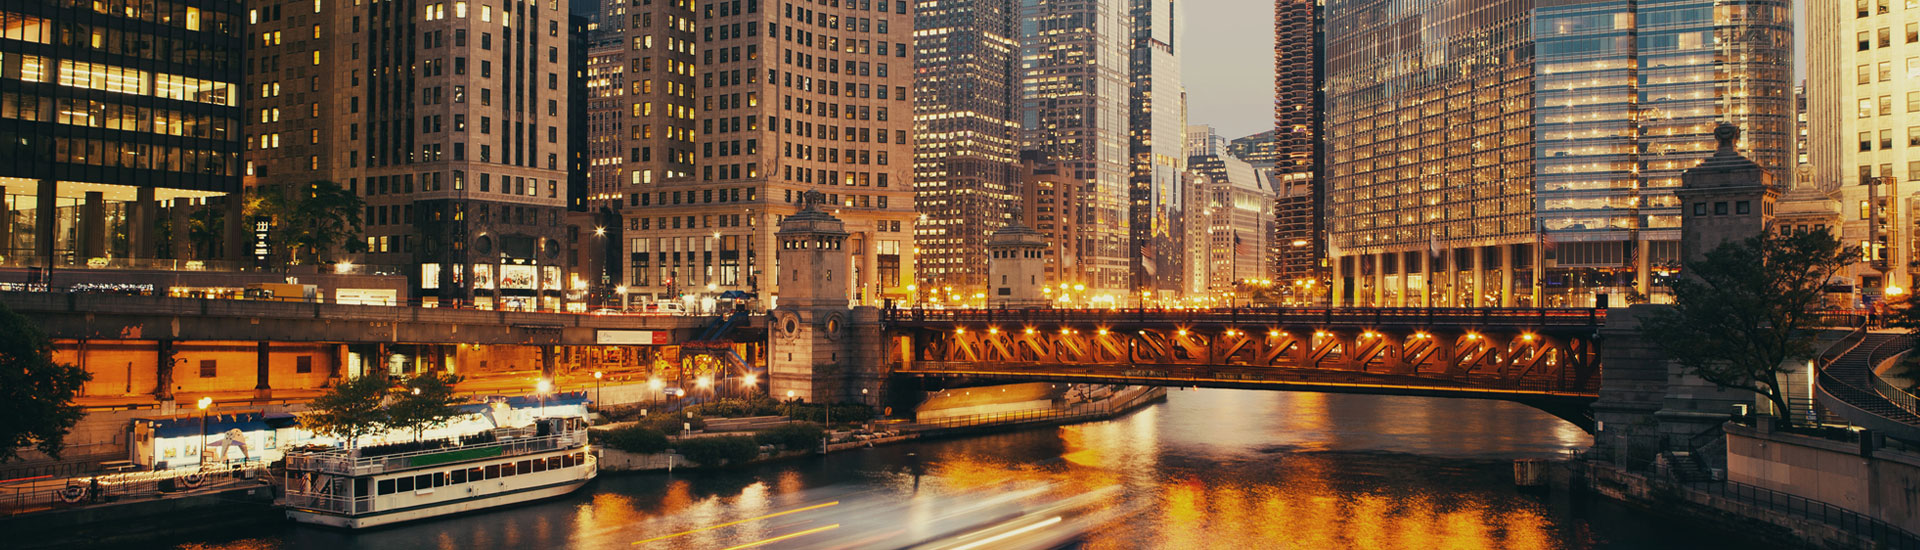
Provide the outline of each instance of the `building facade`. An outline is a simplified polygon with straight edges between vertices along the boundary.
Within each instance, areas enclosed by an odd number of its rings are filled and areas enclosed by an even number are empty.
[[[698,3],[697,21],[681,23],[698,31],[698,63],[681,69],[698,76],[695,106],[679,116],[697,121],[695,171],[687,178],[657,178],[653,191],[629,197],[629,216],[636,218],[644,243],[635,243],[635,278],[627,284],[659,299],[706,300],[732,291],[765,298],[778,293],[778,278],[762,276],[773,273],[774,232],[780,218],[797,212],[803,192],[819,191],[828,199],[822,209],[845,223],[852,275],[840,278],[852,300],[866,304],[907,297],[912,283],[914,214],[911,181],[912,12],[908,3],[896,0],[762,2],[758,0]]]
[[[1242,282],[1270,280],[1267,253],[1275,227],[1275,194],[1265,172],[1229,155],[1192,156],[1188,163],[1195,201],[1190,223],[1203,227],[1194,239],[1198,262],[1204,266],[1195,273],[1202,282],[1189,298],[1205,297],[1212,300],[1205,305],[1230,305],[1224,301],[1237,290]]]
[[[1024,145],[1058,161],[1064,173],[1078,182],[1078,195],[1083,205],[1076,223],[1083,228],[1074,247],[1082,262],[1087,287],[1125,299],[1132,295],[1132,258],[1140,252],[1132,248],[1129,179],[1129,6],[1118,0],[1024,0],[1021,6],[1021,126]]]
[[[1130,63],[1129,143],[1130,163],[1129,187],[1133,290],[1160,300],[1172,299],[1193,290],[1182,252],[1188,248],[1184,221],[1189,201],[1183,179],[1187,155],[1185,151],[1186,135],[1185,91],[1180,78],[1179,46],[1184,18],[1181,12],[1184,2],[1163,0],[1128,0],[1132,32],[1129,45]]]
[[[243,40],[260,40],[245,33],[247,15],[237,2],[202,3],[161,0],[131,4],[61,0],[0,2],[0,136],[8,145],[0,150],[0,191],[6,216],[0,225],[0,264],[51,268],[108,264],[129,259],[239,259],[250,253],[235,225],[223,235],[199,235],[185,230],[189,218],[237,217],[240,205],[243,96],[258,90],[242,87],[244,71],[254,68],[241,55]]]
[[[366,203],[363,263],[406,266],[415,294],[427,304],[522,310],[561,310],[570,278],[562,248],[570,163],[568,145],[571,66],[569,3],[484,0],[424,4],[407,2],[287,4],[249,10],[248,59],[257,68],[248,77],[247,133],[247,186],[272,188],[318,180],[333,181],[361,196]]]
[[[1713,152],[1715,123],[1728,121],[1745,129],[1738,150],[1766,169],[1784,175],[1791,151],[1790,22],[1784,1],[1559,2],[1536,9],[1531,1],[1442,2],[1418,6],[1364,0],[1327,3],[1328,204],[1335,304],[1470,306],[1516,305],[1593,306],[1603,294],[1617,297],[1612,304],[1660,298],[1679,267],[1677,176]]]
[[[1059,303],[1089,305],[1101,293],[1088,291],[1086,270],[1078,254],[1081,212],[1087,206],[1079,199],[1080,183],[1063,169],[1062,163],[1049,160],[1037,151],[1022,151],[1017,169],[1020,185],[1021,222],[1042,236],[1048,244],[1044,253],[1044,272],[1051,299]],[[1104,303],[1111,304],[1115,298],[1109,293]]]
[[[1913,288],[1920,235],[1899,229],[1912,227],[1914,201],[1920,193],[1920,125],[1914,122],[1920,110],[1920,7],[1899,2],[1855,3],[1809,2],[1808,75],[1809,152],[1814,184],[1841,201],[1840,236],[1846,244],[1864,247],[1866,263],[1848,272],[1866,300],[1876,299],[1887,292],[1906,292]]]
[[[1275,78],[1274,131],[1233,140],[1236,155],[1257,167],[1272,167],[1271,179],[1277,189],[1275,234],[1271,238],[1272,279],[1286,282],[1294,291],[1290,296],[1305,297],[1327,289],[1330,282],[1327,247],[1325,162],[1323,132],[1325,69],[1324,0],[1275,0]]]
[[[1012,0],[965,0],[957,2],[920,1],[916,6],[914,32],[914,205],[922,217],[914,232],[918,255],[919,285],[962,288],[967,296],[986,289],[987,242],[992,232],[1010,223],[1019,209],[1016,168],[1018,139],[1019,36],[1015,21],[1019,5]]]

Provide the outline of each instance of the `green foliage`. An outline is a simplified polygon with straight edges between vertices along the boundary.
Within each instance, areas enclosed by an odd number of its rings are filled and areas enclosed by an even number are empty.
[[[292,253],[291,263],[331,263],[333,250],[338,247],[350,252],[363,251],[366,244],[359,237],[362,227],[363,200],[334,181],[316,180],[301,185],[287,186],[273,185],[258,187],[247,197],[246,212],[248,216],[264,216],[272,219],[274,230],[270,236],[274,250],[286,250]]]
[[[1780,378],[1788,359],[1813,357],[1816,334],[1805,329],[1816,326],[1826,281],[1860,255],[1857,247],[1842,247],[1825,229],[1809,233],[1785,234],[1768,231],[1742,241],[1730,241],[1707,253],[1702,261],[1688,263],[1682,277],[1673,282],[1674,308],[1657,310],[1642,321],[1641,333],[1691,372],[1720,387],[1755,392],[1771,400],[1782,423],[1790,422]]]
[[[388,412],[382,405],[392,386],[384,376],[370,375],[345,380],[309,402],[309,412],[300,417],[302,427],[317,434],[344,439],[349,447],[355,446],[358,438],[389,426]]]
[[[627,425],[605,430],[595,430],[591,436],[593,441],[605,446],[627,452],[641,454],[649,454],[665,452],[671,445],[665,433],[655,428],[636,425]]]
[[[816,404],[809,404],[801,403],[796,400],[783,404],[784,414],[790,418],[810,422],[827,423],[828,417],[827,411],[828,406]],[[836,404],[831,406],[831,420],[842,424],[870,420],[875,416],[873,407],[862,404]]]
[[[639,425],[660,431],[665,434],[674,435],[680,434],[685,426],[690,424],[692,430],[700,430],[705,428],[704,418],[697,415],[690,417],[684,412],[663,414],[658,413],[639,418],[635,421]]]
[[[80,367],[53,363],[51,342],[34,323],[0,304],[0,463],[18,458],[17,449],[31,445],[49,456],[57,458],[64,447],[64,436],[85,414],[73,401],[92,375]]]
[[[719,466],[729,464],[738,465],[759,458],[759,447],[752,436],[716,436],[684,439],[677,442],[675,446],[678,453],[687,459],[702,466]]]
[[[407,380],[402,388],[394,394],[394,399],[387,407],[387,424],[392,427],[411,431],[416,441],[426,429],[445,426],[453,419],[463,414],[458,407],[466,398],[455,395],[453,385],[462,380],[459,376],[441,373],[428,373]]]
[[[783,411],[780,403],[764,396],[760,396],[750,399],[725,399],[688,407],[685,409],[703,417],[731,418],[758,416],[771,416],[782,415]]]
[[[757,432],[754,436],[755,440],[762,445],[773,445],[790,450],[805,450],[817,447],[826,435],[826,430],[819,425],[810,423],[793,423]]]

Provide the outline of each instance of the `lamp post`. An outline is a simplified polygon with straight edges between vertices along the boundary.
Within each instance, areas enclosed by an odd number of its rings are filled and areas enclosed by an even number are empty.
[[[551,391],[553,386],[551,381],[545,378],[542,378],[537,381],[536,390],[539,397],[541,406],[540,411],[540,416],[544,418],[545,414],[544,408],[547,394]]]
[[[198,409],[202,412],[201,433],[201,437],[199,441],[200,457],[200,468],[204,470],[206,466],[205,460],[208,455],[206,444],[206,440],[208,428],[208,411],[212,403],[211,397],[202,397],[197,402]]]
[[[595,371],[593,374],[595,381],[596,390],[595,397],[595,401],[596,405],[604,406],[602,402],[601,387],[603,375],[603,372],[599,371]]]

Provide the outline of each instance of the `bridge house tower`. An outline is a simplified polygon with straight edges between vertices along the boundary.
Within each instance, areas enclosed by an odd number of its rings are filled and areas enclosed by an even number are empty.
[[[875,357],[883,348],[878,309],[868,306],[849,308],[849,282],[853,268],[847,246],[849,234],[841,220],[818,208],[826,197],[815,190],[803,194],[804,208],[782,220],[776,234],[779,293],[769,326],[769,396],[782,400],[797,398],[812,403],[878,402],[882,390],[880,360]]]
[[[992,307],[1007,308],[1043,308],[1049,304],[1046,290],[1046,261],[1047,239],[1034,230],[1016,221],[994,232],[987,244],[989,261],[988,302]]]
[[[1774,218],[1774,206],[1780,195],[1779,189],[1773,184],[1771,172],[1739,153],[1735,147],[1741,133],[1737,126],[1723,123],[1713,133],[1720,143],[1714,155],[1681,175],[1682,185],[1675,193],[1683,209],[1681,249],[1684,262],[1703,260],[1706,253],[1726,242],[1743,240],[1763,232]]]

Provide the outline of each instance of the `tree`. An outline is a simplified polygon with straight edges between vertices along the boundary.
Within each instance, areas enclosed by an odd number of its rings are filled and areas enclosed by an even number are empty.
[[[190,214],[188,236],[193,251],[174,251],[175,258],[184,260],[196,257],[204,259],[219,257],[216,253],[219,243],[224,237],[226,218],[224,209],[207,208],[196,210]]]
[[[364,201],[335,182],[323,180],[316,180],[303,185],[256,187],[247,198],[245,210],[249,217],[267,217],[275,229],[270,236],[270,246],[275,250],[288,251],[290,263],[332,263],[334,249],[340,248],[350,252],[363,251],[366,245],[360,239]]]
[[[317,434],[344,439],[349,447],[356,446],[358,438],[389,426],[388,412],[383,406],[392,385],[384,377],[377,375],[367,375],[345,380],[310,402],[308,412],[300,417],[302,427]]]
[[[51,457],[58,458],[64,447],[66,434],[85,414],[73,401],[92,376],[82,368],[53,362],[51,342],[35,324],[0,304],[0,463],[16,459],[19,448],[31,446]]]
[[[424,430],[447,425],[452,419],[464,414],[457,406],[466,399],[455,395],[453,385],[460,381],[460,377],[451,374],[427,373],[408,380],[387,409],[389,427],[408,429],[412,433],[415,441],[419,440]]]
[[[1788,369],[1787,360],[1813,356],[1816,335],[1808,329],[1817,325],[1825,284],[1832,275],[1859,257],[1858,247],[1844,247],[1824,229],[1808,233],[1785,234],[1769,231],[1741,241],[1730,241],[1707,253],[1701,261],[1687,263],[1684,275],[1673,283],[1674,307],[1656,311],[1642,322],[1641,333],[1695,375],[1720,387],[1753,392],[1770,400],[1782,424],[1791,422],[1779,376]]]

